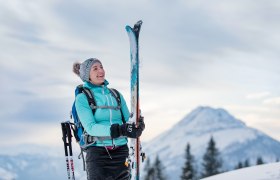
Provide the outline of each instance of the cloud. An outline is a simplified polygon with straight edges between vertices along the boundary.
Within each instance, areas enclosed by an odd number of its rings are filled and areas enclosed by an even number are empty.
[[[245,97],[248,99],[260,99],[266,97],[272,93],[269,92],[260,92],[256,93],[249,94]]]
[[[271,98],[266,99],[262,102],[265,104],[270,105],[280,105],[280,97],[273,97]]]
[[[71,1],[66,3],[53,0],[45,1],[31,1],[25,2],[16,0],[4,3],[0,8],[0,45],[1,49],[0,60],[0,79],[3,86],[0,93],[1,107],[0,119],[6,119],[17,122],[21,127],[26,123],[36,123],[41,120],[37,125],[44,123],[51,124],[67,119],[73,100],[75,86],[81,83],[80,79],[71,72],[73,62],[83,60],[89,57],[97,57],[102,60],[111,86],[121,90],[125,96],[129,98],[129,49],[128,38],[123,26],[132,24],[140,19],[144,21],[140,37],[140,52],[141,66],[140,70],[141,90],[141,106],[148,115],[152,122],[160,123],[163,117],[175,123],[177,117],[185,115],[185,109],[192,109],[201,104],[209,104],[214,106],[241,105],[240,112],[244,107],[244,99],[243,94],[248,94],[247,98],[265,98],[280,91],[279,52],[279,35],[280,27],[278,19],[280,3],[275,1],[263,2],[250,0],[245,2],[240,0],[234,1],[171,1],[136,1],[130,2],[124,1],[86,1],[82,3]],[[278,99],[265,99],[264,104],[278,104]],[[259,113],[257,106],[251,113]],[[158,98],[164,99],[162,103],[158,104]],[[164,130],[169,126],[164,124]],[[248,92],[261,92],[251,94]],[[164,111],[167,107],[172,109]]]

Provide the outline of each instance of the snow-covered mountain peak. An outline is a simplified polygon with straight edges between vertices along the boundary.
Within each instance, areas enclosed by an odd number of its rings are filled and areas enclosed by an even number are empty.
[[[237,119],[231,115],[225,110],[221,108],[214,108],[206,106],[199,106],[182,119],[176,126],[178,127],[187,128],[188,130],[192,129],[194,131],[199,131],[197,130],[203,131],[207,131],[207,133],[210,129],[211,131],[219,129],[225,129],[239,127],[244,127],[245,125],[243,122]]]
[[[254,164],[259,156],[266,162],[272,162],[280,157],[280,152],[276,150],[280,149],[280,143],[276,140],[259,131],[256,129],[248,127],[244,123],[228,113],[227,111],[221,108],[215,108],[204,106],[200,106],[192,111],[180,121],[168,130],[158,136],[143,146],[143,148],[147,155],[153,159],[157,156],[161,158],[165,167],[168,167],[168,173],[173,175],[168,179],[176,180],[180,179],[181,169],[177,168],[183,166],[185,149],[188,142],[191,146],[191,151],[195,158],[198,169],[201,169],[202,158],[211,137],[213,137],[224,162],[223,167],[224,170],[231,170],[240,162],[249,161],[250,165]]]

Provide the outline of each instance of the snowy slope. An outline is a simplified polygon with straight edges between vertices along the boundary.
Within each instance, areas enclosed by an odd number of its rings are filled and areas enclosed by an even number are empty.
[[[49,147],[39,147],[35,145],[29,145],[25,148],[11,149],[12,153],[10,154],[4,154],[0,155],[0,180],[28,180],[32,179],[41,180],[60,180],[67,179],[67,175],[66,168],[65,158],[63,150],[63,147],[54,149]],[[74,158],[75,174],[76,180],[86,180],[86,174],[82,168],[82,160],[77,159],[78,153],[80,152],[76,151],[74,153]],[[28,149],[31,152],[27,152]]]
[[[217,175],[202,179],[205,180],[280,180],[280,163],[272,163],[270,164],[260,165],[233,171]]]
[[[2,168],[0,168],[0,180],[15,180],[17,177],[17,175]]]
[[[233,167],[237,165],[239,161],[244,162],[247,158],[251,164],[255,164],[257,157],[261,156],[265,162],[274,162],[280,155],[280,143],[261,132],[255,129],[247,127],[244,123],[231,115],[225,109],[216,109],[209,107],[198,107],[190,113],[178,123],[167,131],[163,133],[143,146],[146,153],[152,160],[158,155],[166,168],[166,174],[172,174],[172,177],[168,178],[174,180],[178,180],[181,173],[181,169],[185,160],[184,156],[186,145],[189,142],[191,146],[191,153],[195,156],[198,170],[201,170],[200,164],[208,142],[211,136],[213,136],[217,146],[221,153],[222,158],[224,162],[223,170],[225,171],[233,169]]]

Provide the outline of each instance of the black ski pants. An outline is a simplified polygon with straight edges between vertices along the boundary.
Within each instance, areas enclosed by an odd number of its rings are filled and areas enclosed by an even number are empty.
[[[105,147],[89,147],[86,152],[86,159],[87,179],[90,180],[129,180],[130,178],[130,173],[129,169],[130,168],[125,165],[126,158],[128,157],[129,153],[128,147],[127,145],[123,145],[113,150],[106,150]]]

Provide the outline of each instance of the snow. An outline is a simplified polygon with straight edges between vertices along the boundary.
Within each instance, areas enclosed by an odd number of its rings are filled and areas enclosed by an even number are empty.
[[[213,176],[206,178],[202,179],[205,180],[280,180],[280,164],[279,162],[277,163],[273,163],[255,166],[241,169]]]
[[[17,176],[13,173],[6,170],[0,167],[0,180],[13,180],[17,178]]]
[[[63,152],[61,154],[58,158],[55,154],[54,156],[48,155],[41,155],[41,152],[39,152],[35,154],[26,154],[10,155],[6,155],[0,154],[0,180],[25,180],[34,179],[47,180],[51,179],[56,180],[63,179],[67,178],[67,175],[65,159]],[[78,153],[74,152],[74,157],[75,175],[77,180],[86,180],[86,172],[82,170],[82,160],[77,159]],[[44,150],[48,150],[47,148]]]

